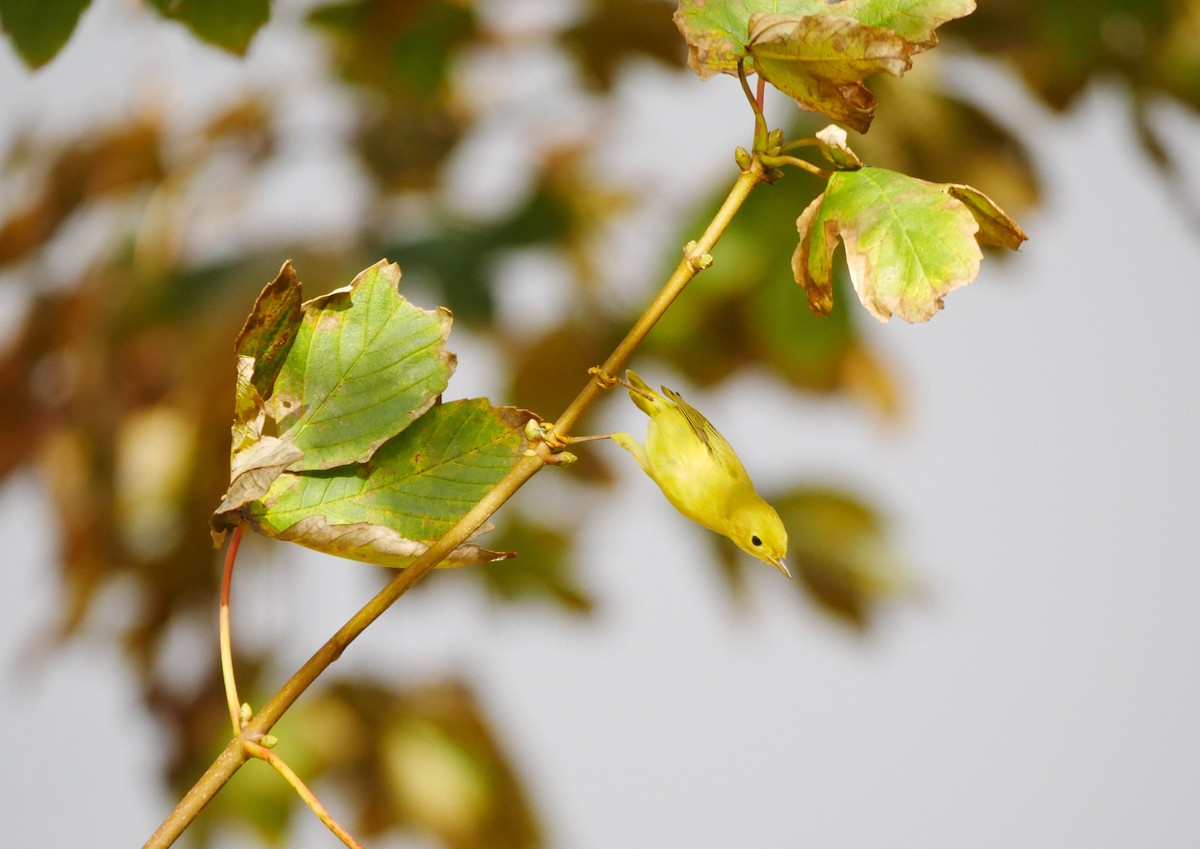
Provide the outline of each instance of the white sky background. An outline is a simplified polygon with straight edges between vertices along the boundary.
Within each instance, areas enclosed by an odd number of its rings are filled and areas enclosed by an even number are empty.
[[[338,664],[338,673],[395,669],[414,677],[448,667],[473,679],[546,820],[551,845],[584,849],[651,846],[961,847],[1188,846],[1200,844],[1200,663],[1200,556],[1197,552],[1200,496],[1200,333],[1200,236],[1187,230],[1135,143],[1119,92],[1095,91],[1064,119],[1052,119],[1021,100],[1015,84],[972,70],[963,85],[988,85],[1034,145],[1046,188],[1045,205],[1022,221],[1032,238],[1009,263],[985,262],[977,284],[948,296],[946,310],[925,326],[869,324],[901,379],[909,414],[902,429],[886,430],[849,405],[770,396],[770,384],[754,380],[718,396],[692,392],[767,487],[802,474],[860,489],[886,510],[925,590],[920,599],[896,605],[864,641],[800,606],[774,569],[751,571],[751,609],[739,612],[728,600],[698,538],[629,462],[622,485],[583,539],[585,578],[603,606],[587,623],[538,606],[491,607],[471,583],[444,572],[369,630]],[[0,595],[0,808],[7,842],[14,846],[139,845],[174,804],[157,787],[155,728],[141,712],[120,657],[102,640],[85,640],[31,666],[26,651],[56,604],[49,509],[34,482],[23,478],[0,491],[0,537],[9,540],[5,592]],[[201,105],[256,76],[316,73],[284,20],[266,29],[244,65],[195,44],[189,36],[119,4],[99,2],[63,56],[32,77],[0,46],[0,134],[37,115],[40,127],[85,126],[96,114],[125,115],[151,71],[170,71],[170,95]],[[236,593],[267,591],[282,601],[272,613],[241,612],[246,640],[271,629],[295,635],[279,665],[280,681],[365,599],[378,581],[361,567],[298,550],[263,568],[246,556]],[[736,86],[647,70],[629,81],[630,124],[616,123],[615,140],[642,119],[655,124],[636,138],[638,157],[680,150],[678,170],[726,168],[743,121],[715,121],[711,139],[683,121],[647,113],[667,89],[679,108],[739,109]],[[306,186],[329,197],[320,214],[293,226],[328,231],[360,201],[341,187],[352,170],[319,139],[290,159]],[[1167,107],[1160,111],[1200,193],[1200,122]],[[459,393],[488,392],[491,376],[457,334]],[[314,92],[296,96],[298,121],[327,122],[331,102]],[[610,403],[600,424],[642,427],[632,407]],[[335,845],[318,824],[306,823],[298,847]],[[520,120],[497,128],[499,157],[520,138]]]

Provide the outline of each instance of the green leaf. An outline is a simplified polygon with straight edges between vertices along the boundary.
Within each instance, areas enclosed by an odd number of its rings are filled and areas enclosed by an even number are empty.
[[[355,464],[326,471],[282,472],[262,499],[245,506],[241,515],[262,533],[334,555],[381,565],[404,567],[444,534],[503,478],[525,449],[523,430],[533,414],[513,408],[492,408],[484,398],[447,403],[432,408],[398,436],[382,445],[367,464]],[[468,544],[458,547],[444,565],[493,560],[511,556]]]
[[[825,315],[832,309],[832,257],[839,236],[845,244],[847,262],[855,290],[865,307],[883,322],[895,314],[911,322],[929,320],[943,305],[942,296],[975,280],[982,255],[976,240],[994,243],[1005,232],[1008,245],[1014,248],[1025,238],[1017,225],[985,196],[970,188],[931,183],[875,167],[833,173],[824,192],[808,206],[796,223],[801,240],[791,260],[796,281],[806,288],[811,309]],[[982,216],[990,223],[982,235],[975,216]],[[959,199],[961,195],[971,199],[970,206]]]
[[[264,495],[283,471],[313,470],[364,462],[383,444],[427,410],[445,388],[454,367],[454,356],[443,347],[452,321],[444,309],[429,311],[413,306],[396,292],[401,270],[393,264],[381,262],[359,274],[349,286],[301,305],[301,286],[290,263],[263,289],[237,339],[237,380],[231,454],[231,484],[212,518],[214,542],[220,545],[229,526],[237,523],[242,507]]]
[[[689,65],[704,80],[718,73],[736,74],[739,60],[745,59],[747,72],[755,72],[792,97],[802,108],[819,111],[864,132],[869,126],[875,99],[862,83],[867,76],[883,72],[900,76],[911,66],[911,56],[936,44],[935,28],[944,22],[970,13],[974,8],[974,0],[847,0],[832,4],[823,0],[681,0],[674,19],[689,47]]]
[[[57,54],[70,38],[84,9],[89,5],[90,0],[0,0],[0,25],[9,36],[16,50],[30,68],[37,68],[47,63]]]
[[[266,412],[277,421],[280,436],[291,440],[306,455],[293,469],[314,470],[367,461],[378,447],[427,410],[446,387],[455,365],[455,356],[443,347],[450,330],[451,316],[447,309],[425,310],[412,305],[397,292],[400,267],[382,261],[359,274],[349,286],[304,304],[302,322],[278,373]]]
[[[151,4],[164,16],[185,23],[197,38],[236,54],[244,54],[255,33],[269,20],[271,0],[150,0]]]

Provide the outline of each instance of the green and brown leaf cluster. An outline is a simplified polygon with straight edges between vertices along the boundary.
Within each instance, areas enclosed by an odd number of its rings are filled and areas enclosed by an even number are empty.
[[[357,275],[349,285],[303,304],[296,274],[289,262],[260,295],[236,342],[238,373],[232,441],[230,486],[213,516],[214,536],[219,546],[228,527],[243,523],[266,535],[341,557],[401,568],[423,553],[499,482],[526,448],[522,431],[532,414],[513,408],[494,408],[484,399],[439,403],[455,366],[455,357],[445,347],[452,319],[447,309],[426,310],[412,305],[399,293],[400,267],[382,261]],[[512,556],[470,543],[458,547],[442,565],[488,562]]]
[[[823,114],[860,132],[868,131],[875,111],[875,97],[865,85],[866,78],[884,73],[900,77],[912,67],[912,56],[937,44],[936,28],[946,22],[972,13],[975,0],[846,0],[836,3],[812,0],[684,0],[674,18],[689,47],[689,65],[704,80],[718,73],[736,74],[741,64],[747,73],[756,73],[807,110]]]

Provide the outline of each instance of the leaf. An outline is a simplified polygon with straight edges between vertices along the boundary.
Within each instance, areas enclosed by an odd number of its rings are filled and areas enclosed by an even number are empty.
[[[234,455],[231,471],[231,482],[226,494],[215,512],[219,516],[230,512],[249,502],[262,497],[282,472],[293,463],[303,457],[303,453],[289,440],[266,436]],[[218,547],[223,540],[223,533],[219,531],[215,539]]]
[[[663,14],[661,4],[648,3],[643,0],[597,0],[587,6],[583,18],[563,33],[562,42],[577,56],[582,70],[593,87],[608,91],[617,79],[619,70],[632,59],[644,56],[677,65],[680,59],[678,34]]]
[[[518,517],[509,520],[498,533],[497,545],[520,551],[520,559],[510,563],[502,563],[476,573],[494,597],[507,601],[544,599],[558,604],[573,613],[590,614],[596,604],[591,596],[580,586],[576,577],[576,560],[571,544],[572,536],[569,532],[544,526]]]
[[[380,445],[397,434],[429,408],[446,387],[455,357],[443,347],[450,328],[450,314],[444,310],[427,311],[411,305],[395,290],[401,274],[397,265],[381,262],[359,274],[349,286],[301,305],[301,285],[289,261],[262,291],[237,338],[237,374],[230,485],[211,520],[214,542],[219,546],[244,505],[263,496],[284,468],[295,472],[366,462]]]
[[[869,134],[855,140],[854,149],[865,161],[887,161],[890,170],[917,175],[929,181],[989,186],[995,193],[994,198],[1012,213],[1035,205],[1038,195],[1038,178],[1032,164],[1032,153],[1026,144],[981,107],[946,92],[935,68],[927,72],[900,80],[888,77],[878,78],[871,84],[880,100],[888,103],[887,120],[873,126]]]
[[[980,244],[1005,247],[1015,251],[1028,238],[1016,222],[1001,209],[986,195],[970,186],[954,184],[948,184],[945,189],[954,197],[963,203],[975,218],[980,229],[976,237]]]
[[[30,68],[38,68],[53,59],[70,38],[84,9],[89,5],[90,0],[0,0],[0,23],[8,34],[16,50]]]
[[[326,471],[283,472],[261,499],[245,506],[239,514],[262,533],[331,554],[381,565],[403,567],[442,536],[499,482],[524,451],[523,427],[534,415],[523,410],[491,407],[484,398],[437,405],[376,451],[369,463],[349,465]],[[444,566],[512,557],[509,552],[491,552],[469,543],[455,550]]]
[[[845,130],[835,125],[831,124],[816,133],[815,136],[820,143],[820,150],[827,160],[841,170],[857,170],[863,166],[863,162],[853,150],[848,146],[848,138]]]
[[[870,124],[875,98],[861,83],[869,75],[885,72],[900,76],[911,66],[911,56],[936,44],[935,28],[946,21],[971,13],[974,0],[847,0],[833,4],[822,0],[682,0],[673,18],[689,46],[689,65],[704,80],[718,73],[736,74],[738,61],[747,58],[746,70],[758,73],[793,98],[802,108],[821,112],[864,133]]]
[[[161,128],[151,120],[142,120],[99,131],[94,129],[79,139],[48,149],[39,144],[30,146],[30,154],[36,146],[38,163],[28,169],[36,178],[19,193],[21,201],[0,224],[0,267],[21,261],[37,250],[44,248],[78,209],[155,186],[164,178],[166,167],[162,152],[163,142]]]
[[[859,630],[865,630],[879,602],[913,587],[899,556],[888,543],[883,522],[874,508],[853,495],[836,490],[814,487],[803,487],[773,501],[786,525],[792,542],[788,560],[796,569],[807,594],[824,609]]]
[[[301,286],[290,260],[285,262],[276,278],[264,288],[257,299],[238,336],[235,345],[238,355],[253,359],[253,368],[249,380],[260,397],[265,398],[271,394],[277,375],[293,343],[301,321]]]
[[[455,356],[443,347],[450,330],[451,316],[447,309],[425,310],[408,303],[397,291],[400,274],[399,266],[382,261],[359,274],[349,286],[304,304],[302,322],[281,366],[266,411],[278,423],[280,436],[291,439],[305,456],[293,469],[324,469],[367,460],[378,447],[427,410],[446,387],[455,365]]]
[[[937,45],[936,28],[942,24],[971,14],[976,8],[975,0],[832,0],[808,0],[797,4],[808,11],[796,11],[791,14],[816,14],[818,8],[830,15],[845,15],[869,26],[887,29],[901,36],[915,45],[915,53]],[[790,4],[779,3],[781,13]]]
[[[910,68],[914,46],[899,35],[884,29],[865,26],[850,18],[835,16],[792,17],[777,15],[757,14],[750,18],[748,53],[753,59],[753,69],[806,110],[822,113],[861,132],[869,130],[875,106],[875,98],[862,82],[866,77],[885,72],[899,77]]]
[[[904,558],[891,546],[883,519],[874,507],[857,496],[837,489],[806,485],[770,499],[787,527],[790,544],[787,560],[797,580],[791,585],[826,613],[859,632],[867,631],[882,604],[897,597],[915,595],[921,588],[911,576]],[[718,568],[733,599],[744,606],[747,602],[746,560],[737,547],[720,535],[708,535]]]
[[[842,238],[853,285],[864,306],[883,322],[895,314],[911,322],[929,320],[943,305],[942,296],[975,280],[982,255],[977,242],[1005,238],[1004,244],[1016,247],[1025,238],[1016,225],[981,193],[967,187],[930,183],[883,169],[865,168],[855,171],[838,171],[831,176],[825,192],[808,206],[797,221],[800,241],[792,260],[794,278],[807,290],[811,310],[826,315],[832,308],[832,258],[838,237]],[[989,222],[981,237],[976,216],[982,216]],[[970,207],[958,198],[964,194],[972,201]]]
[[[254,35],[269,20],[271,0],[149,0],[162,16],[182,22],[201,40],[240,55],[245,53]]]

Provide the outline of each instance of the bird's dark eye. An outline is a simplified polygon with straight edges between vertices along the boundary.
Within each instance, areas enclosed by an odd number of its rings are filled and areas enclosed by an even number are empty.
[[[752,535],[751,539],[751,543],[755,546],[761,546],[762,542],[760,538],[756,535]]]

